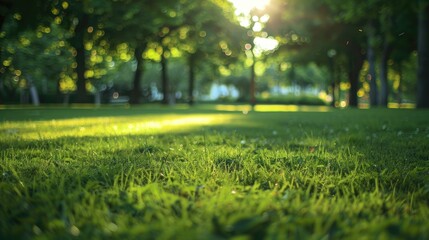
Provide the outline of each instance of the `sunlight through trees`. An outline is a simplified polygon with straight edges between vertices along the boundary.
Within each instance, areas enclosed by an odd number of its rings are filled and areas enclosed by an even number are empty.
[[[387,2],[377,1],[361,2],[353,0],[342,1],[334,0],[273,0],[269,1],[215,0],[200,2],[192,0],[176,1],[123,0],[111,1],[92,0],[60,1],[32,1],[32,8],[25,0],[0,1],[0,74],[0,103],[36,103],[39,98],[41,103],[62,103],[79,102],[110,103],[114,91],[126,96],[132,104],[159,102],[170,105],[179,102],[234,101],[256,104],[271,101],[288,103],[288,98],[313,97],[333,106],[387,106],[391,103],[406,104],[418,103],[417,107],[427,107],[429,93],[426,69],[427,47],[425,22],[428,2],[424,0],[411,3],[401,0]],[[215,85],[232,90],[225,92],[218,91],[217,99],[209,95]],[[335,57],[327,54],[331,50],[336,52]]]

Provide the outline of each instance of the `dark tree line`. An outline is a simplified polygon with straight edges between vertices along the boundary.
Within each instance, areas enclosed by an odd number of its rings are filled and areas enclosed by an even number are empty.
[[[366,75],[366,80],[370,85],[369,100],[371,106],[387,106],[390,92],[388,77],[389,68],[400,70],[404,62],[416,51],[418,52],[417,107],[424,107],[429,103],[428,78],[427,48],[429,43],[427,39],[428,23],[428,1],[424,0],[412,2],[401,0],[390,1],[374,0],[369,1],[341,0],[331,0],[319,1],[315,0],[291,1],[276,0],[271,11],[273,16],[270,29],[287,40],[283,47],[285,52],[296,52],[296,55],[291,57],[297,61],[317,61],[322,64],[328,65],[335,58],[335,63],[343,66],[338,68],[346,69],[350,85],[349,92],[349,106],[358,106],[357,94],[359,86],[359,77],[365,60],[369,66]],[[336,88],[336,80],[332,79],[332,88]],[[335,49],[335,55],[325,54]]]
[[[330,70],[328,89],[335,105],[342,79],[347,78],[349,106],[357,107],[359,103],[358,93],[365,82],[369,87],[369,102],[371,106],[387,106],[392,87],[389,78],[389,71],[395,71],[400,77],[404,65],[416,51],[419,56],[416,71],[416,107],[429,108],[428,38],[429,0],[421,0],[413,2],[401,0],[386,1],[380,0],[361,1],[351,0],[272,0],[264,11],[255,9],[251,14],[259,19],[266,13],[270,16],[263,29],[256,32],[240,25],[231,3],[226,0],[197,1],[193,0],[176,1],[172,0],[118,0],[108,1],[98,0],[52,1],[40,0],[29,1],[21,0],[0,0],[0,51],[1,67],[0,86],[1,96],[12,96],[24,82],[29,88],[36,79],[45,78],[56,83],[58,94],[72,80],[74,87],[70,86],[68,91],[76,93],[76,102],[88,102],[88,83],[95,87],[94,93],[98,93],[101,80],[118,70],[121,62],[131,61],[135,62],[130,103],[140,104],[146,64],[156,62],[160,67],[160,84],[163,97],[162,102],[167,104],[175,100],[169,73],[169,64],[174,57],[183,59],[187,66],[186,72],[188,79],[187,101],[192,105],[195,100],[194,95],[197,78],[203,78],[201,72],[211,70],[213,76],[217,76],[217,67],[229,68],[246,60],[246,46],[257,38],[271,36],[279,42],[277,49],[264,56],[264,63],[280,66],[282,62],[289,61],[294,66],[313,62]],[[255,91],[255,64],[257,59],[253,58],[249,95]],[[396,94],[400,97],[403,82],[401,78]],[[35,58],[22,60],[31,54]]]

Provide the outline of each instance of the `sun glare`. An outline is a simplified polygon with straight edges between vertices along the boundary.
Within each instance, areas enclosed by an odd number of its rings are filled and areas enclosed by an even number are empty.
[[[235,8],[235,13],[238,17],[241,26],[248,28],[252,25],[252,20],[254,23],[252,29],[255,32],[259,32],[263,31],[263,24],[269,20],[270,16],[266,14],[262,16],[250,16],[252,10],[255,9],[263,11],[269,4],[271,0],[229,0]],[[267,38],[267,36],[262,37],[257,37],[254,39],[255,49],[255,54],[260,55],[264,52],[268,51],[272,51],[278,47],[278,42],[273,38]]]
[[[265,38],[258,37],[254,39],[254,43],[256,47],[256,50],[260,52],[259,54],[262,54],[262,53],[267,51],[271,51],[275,50],[278,46],[279,45],[278,41],[271,37]],[[258,56],[258,53],[256,53],[257,54]]]
[[[236,9],[236,13],[237,15],[241,14],[245,14],[245,15],[249,14],[252,9],[264,10],[267,5],[269,4],[270,0],[230,0],[233,4]]]

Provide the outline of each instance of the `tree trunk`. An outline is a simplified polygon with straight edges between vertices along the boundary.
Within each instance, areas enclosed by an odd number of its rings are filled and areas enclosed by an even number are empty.
[[[367,77],[368,82],[369,80],[370,88],[370,106],[377,106],[378,104],[378,88],[376,80],[376,60],[375,55],[374,48],[370,42],[372,40],[369,40],[368,43],[367,54],[367,58],[369,66],[369,71]],[[368,37],[369,39],[372,37]]]
[[[68,92],[67,91],[64,95],[63,104],[64,106],[68,106],[70,103],[70,93]]]
[[[96,89],[96,91],[94,97],[94,104],[96,107],[100,107],[101,105],[101,93],[99,89]]]
[[[188,96],[189,102],[188,102],[191,107],[194,103],[194,96],[193,91],[194,93],[195,77],[195,57],[194,55],[190,55],[188,60],[189,62],[189,83]]]
[[[73,39],[74,46],[76,53],[75,59],[77,64],[76,70],[77,76],[77,83],[76,81],[77,89],[77,97],[76,102],[84,102],[87,100],[86,91],[86,80],[85,76],[86,66],[85,45],[84,47],[85,39],[85,34],[87,30],[89,18],[87,14],[82,14],[76,27],[75,31],[75,35]]]
[[[38,92],[36,86],[35,86],[31,77],[32,76],[27,76],[28,82],[28,86],[31,99],[34,106],[39,106],[40,104]]]
[[[332,79],[331,82],[331,92],[332,96],[331,96],[332,98],[331,107],[335,108],[336,106],[336,83],[335,79]]]
[[[170,91],[168,75],[167,62],[167,60],[164,53],[164,49],[161,55],[161,75],[162,87],[162,91],[163,95],[162,104],[169,104]]]
[[[251,67],[250,85],[250,103],[252,107],[253,108],[256,104],[255,91],[256,93],[256,82],[255,84],[256,78],[256,73],[255,71],[256,59],[255,55],[252,48],[252,62],[253,60]]]
[[[389,88],[388,77],[388,61],[390,57],[390,55],[392,51],[392,46],[389,42],[385,42],[383,48],[381,61],[380,72],[381,89],[380,96],[380,105],[383,107],[387,107],[388,105]]]
[[[402,104],[402,80],[403,76],[402,67],[402,62],[397,63],[399,64],[397,70],[397,71],[399,75],[399,80],[397,92],[397,102],[399,106]]]
[[[134,51],[134,55],[137,65],[134,75],[133,82],[133,87],[131,95],[130,102],[132,104],[138,104],[140,103],[141,95],[141,80],[144,68],[144,61],[142,57],[143,52],[145,47],[136,47]]]
[[[349,61],[348,77],[350,85],[348,100],[348,103],[350,107],[358,107],[358,97],[357,95],[359,87],[359,80],[360,72],[362,68],[364,60],[364,58],[361,53],[361,48],[355,44],[351,44],[350,50],[348,55]]]
[[[358,61],[351,63],[351,64],[348,75],[350,86],[348,98],[348,101],[349,107],[358,107],[358,97],[357,95],[359,87],[359,79],[360,71],[362,67],[363,63],[363,59],[361,58],[356,60]]]
[[[23,88],[20,88],[20,104],[28,104],[29,102],[29,98],[28,94],[29,95],[27,90]]]
[[[56,95],[59,102],[59,98],[60,100],[63,96],[61,91],[60,78],[57,78],[56,83]]]
[[[334,61],[333,57],[335,56],[329,56],[328,60],[329,62],[329,67],[331,80],[331,88],[332,100],[331,105],[334,109],[336,106],[336,98],[335,94],[336,90],[336,82],[335,75],[334,70],[335,72],[334,65]]]
[[[369,66],[369,68],[367,76],[367,81],[369,82],[370,88],[370,106],[377,106],[378,104],[378,87],[376,79],[376,62],[375,49],[374,51],[375,45],[375,32],[376,30],[373,23],[370,21],[367,26],[367,59]]]
[[[417,95],[417,108],[429,108],[429,28],[429,5],[428,1],[421,0],[420,3],[419,13],[418,30],[418,77],[417,86],[418,90]]]

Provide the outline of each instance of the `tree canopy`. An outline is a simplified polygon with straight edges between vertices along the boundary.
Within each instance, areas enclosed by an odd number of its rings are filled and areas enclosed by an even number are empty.
[[[181,99],[191,104],[208,92],[208,84],[236,85],[241,99],[246,99],[254,102],[262,96],[273,96],[297,87],[302,90],[312,89],[334,106],[368,104],[372,106],[388,106],[389,102],[416,102],[418,107],[429,107],[429,99],[427,63],[427,38],[428,0],[422,0],[412,3],[402,0],[387,1],[292,0],[250,1],[244,4],[238,0],[211,0],[207,1],[185,0],[178,1],[120,0],[107,1],[95,0],[43,0],[28,1],[20,0],[1,0],[0,5],[0,74],[0,98],[2,102],[25,101],[27,94],[40,92],[44,101],[87,102],[94,98],[120,91],[122,95],[129,95],[131,104],[159,100],[167,104]]]

